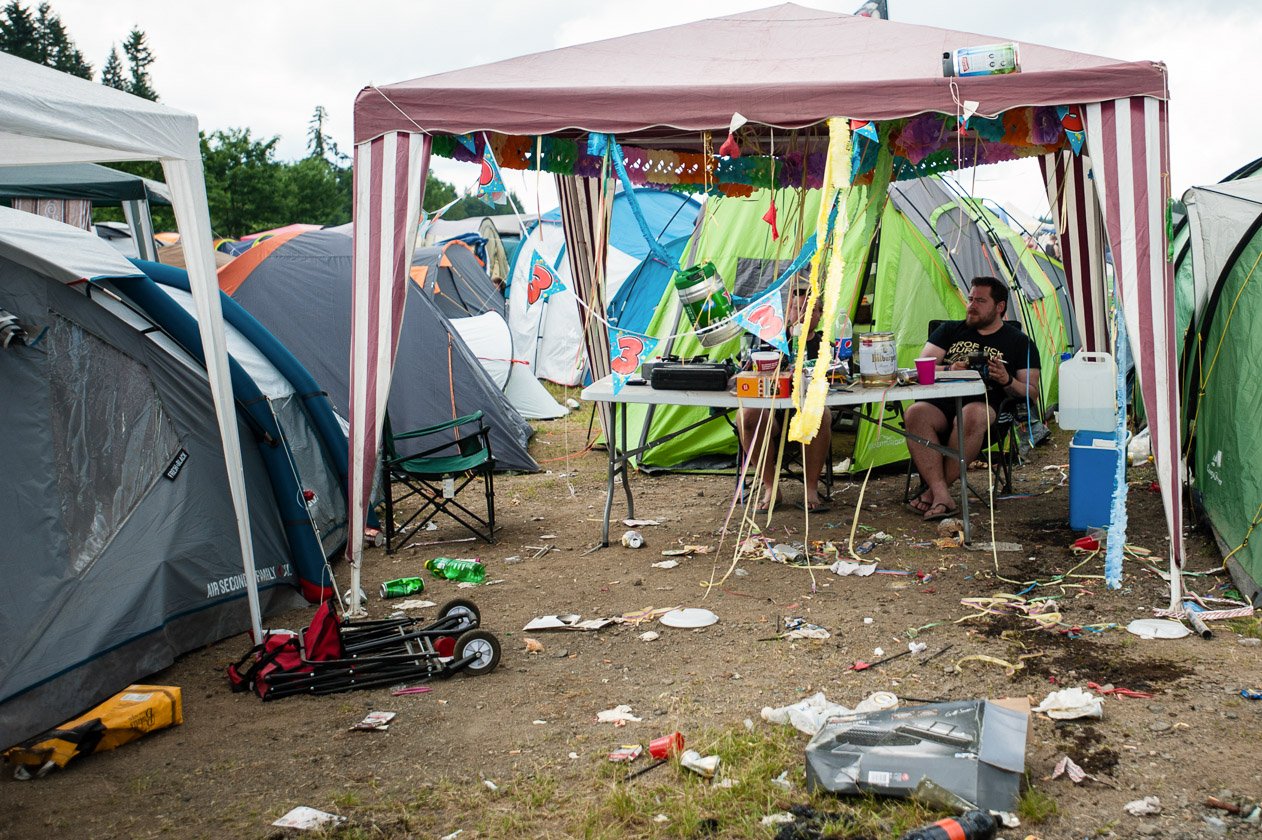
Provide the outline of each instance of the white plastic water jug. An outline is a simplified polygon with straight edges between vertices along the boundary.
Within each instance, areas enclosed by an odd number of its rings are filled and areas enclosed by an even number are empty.
[[[1116,423],[1116,364],[1110,353],[1079,351],[1076,355],[1062,362],[1059,369],[1059,399],[1058,422],[1062,429],[1075,430],[1112,431]]]

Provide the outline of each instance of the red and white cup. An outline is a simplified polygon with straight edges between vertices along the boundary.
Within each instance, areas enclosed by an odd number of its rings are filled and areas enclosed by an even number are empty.
[[[666,759],[682,752],[684,745],[684,736],[677,731],[654,739],[649,743],[649,752],[652,757],[658,759]]]

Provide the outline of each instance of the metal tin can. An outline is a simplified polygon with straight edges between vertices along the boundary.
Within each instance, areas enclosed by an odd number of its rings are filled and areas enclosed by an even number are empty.
[[[717,346],[741,334],[743,329],[731,319],[735,311],[730,294],[712,264],[707,262],[680,271],[674,278],[674,285],[681,304],[695,328],[698,340],[705,347]]]
[[[1009,74],[1019,72],[1020,68],[1019,53],[1019,45],[1011,43],[994,44],[956,49],[951,57],[955,76],[962,77]]]
[[[897,380],[897,355],[895,334],[891,332],[862,333],[859,337],[859,369],[862,384],[866,386],[875,385],[893,385]]]
[[[380,589],[380,594],[383,599],[402,597],[422,592],[424,588],[424,580],[418,576],[389,580],[382,583]]]

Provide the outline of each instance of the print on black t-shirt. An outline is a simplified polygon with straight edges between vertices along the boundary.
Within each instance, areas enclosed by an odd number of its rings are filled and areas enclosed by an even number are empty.
[[[968,362],[971,355],[984,355],[1002,360],[1010,378],[1024,369],[1040,369],[1040,358],[1037,348],[1021,330],[1009,323],[1005,323],[1000,329],[988,335],[983,335],[961,321],[947,321],[940,325],[929,338],[929,343],[945,351],[944,362],[948,366],[956,362]],[[1002,389],[996,382],[988,381],[988,389],[1002,400]]]

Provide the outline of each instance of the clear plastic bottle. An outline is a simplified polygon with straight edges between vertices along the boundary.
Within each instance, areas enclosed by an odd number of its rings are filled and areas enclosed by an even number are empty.
[[[851,371],[853,352],[853,327],[848,312],[842,309],[835,324],[834,334],[835,338],[835,350],[834,355],[835,359],[843,368],[848,375]]]
[[[462,559],[439,557],[426,561],[424,568],[436,576],[461,582],[480,583],[485,579],[486,573],[483,564],[475,559]]]

